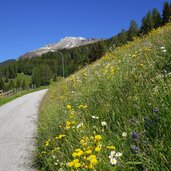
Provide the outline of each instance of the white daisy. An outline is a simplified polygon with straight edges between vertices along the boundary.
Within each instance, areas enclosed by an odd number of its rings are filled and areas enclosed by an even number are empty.
[[[124,131],[122,134],[122,137],[126,137],[127,135],[126,131],[125,133]]]
[[[116,157],[115,159],[114,157],[110,159],[110,163],[113,165],[115,165],[117,162]]]

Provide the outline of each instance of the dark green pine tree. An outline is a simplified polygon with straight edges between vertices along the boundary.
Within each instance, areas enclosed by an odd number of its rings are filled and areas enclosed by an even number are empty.
[[[161,26],[162,19],[159,11],[155,8],[154,8],[152,12],[152,13],[153,20],[154,28],[159,28],[157,27]]]
[[[169,3],[168,2],[167,0],[164,4],[163,9],[162,19],[162,23],[165,24],[169,22],[170,20],[171,12],[171,8]]]
[[[145,16],[147,17],[143,17],[142,22],[142,24],[140,30],[140,34],[146,34],[151,31],[154,27],[153,18],[151,11],[148,11],[147,15]]]
[[[120,33],[118,35],[118,39],[119,37],[120,44],[124,44],[127,43],[128,38],[127,33],[125,29],[122,29]]]
[[[137,24],[135,20],[131,20],[130,25],[128,32],[128,40],[131,41],[132,41],[134,36],[135,37],[138,35],[139,31],[138,25]]]
[[[103,56],[105,52],[104,45],[105,44],[101,41],[98,42],[94,44],[92,44],[92,47],[91,45],[89,56],[88,55],[89,63],[90,63]]]
[[[32,72],[32,83],[36,85],[36,86],[40,86],[41,84],[41,71],[40,66],[38,66],[34,68]]]
[[[53,76],[52,72],[49,66],[47,65],[40,65],[33,69],[32,74],[32,83],[36,85],[37,86],[46,85],[50,84],[50,80],[54,77]]]
[[[153,17],[151,11],[149,11],[146,16],[147,22],[147,31],[150,32],[154,27]]]

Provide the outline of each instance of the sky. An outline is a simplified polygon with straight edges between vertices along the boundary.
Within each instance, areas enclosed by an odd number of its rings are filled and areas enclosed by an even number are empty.
[[[27,52],[58,41],[66,36],[92,38],[109,38],[115,35],[123,29],[128,29],[132,19],[136,20],[136,21],[140,27],[142,18],[148,11],[156,8],[162,13],[163,4],[165,0],[0,0],[0,62],[10,59],[14,59]]]

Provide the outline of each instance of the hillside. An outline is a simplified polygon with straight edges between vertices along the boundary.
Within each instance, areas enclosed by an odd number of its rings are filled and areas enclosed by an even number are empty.
[[[17,60],[13,59],[9,59],[11,60],[7,60],[5,61],[0,63],[0,66],[5,66],[11,64],[9,63],[13,63]]]
[[[171,142],[170,138],[171,136],[171,91],[170,87],[171,79],[170,75],[171,69],[171,23],[161,28],[154,30],[142,38],[135,38],[133,42],[106,53],[103,58],[88,66],[64,80],[52,85],[41,106],[38,127],[37,156],[36,154],[35,164],[41,171],[49,170],[53,171],[58,170],[78,170],[119,171],[135,171],[160,170],[169,171],[171,164],[170,146]]]

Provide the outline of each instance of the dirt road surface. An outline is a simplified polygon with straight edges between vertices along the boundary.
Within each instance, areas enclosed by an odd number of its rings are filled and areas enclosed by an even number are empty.
[[[38,110],[39,104],[45,94],[47,90],[42,90],[29,94],[25,95],[10,102],[0,107],[0,171],[32,171],[34,170],[30,167],[32,159],[31,161],[31,159],[34,149],[35,142],[34,137],[36,133],[36,122],[38,114]]]

